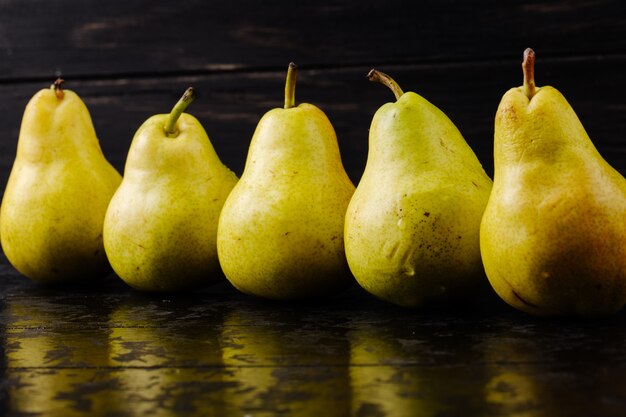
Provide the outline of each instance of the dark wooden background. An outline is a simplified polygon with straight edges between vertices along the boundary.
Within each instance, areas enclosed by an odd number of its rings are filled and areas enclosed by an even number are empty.
[[[301,67],[296,100],[320,105],[336,128],[346,169],[355,183],[359,180],[366,161],[368,127],[376,108],[393,98],[390,92],[365,80],[365,73],[374,66],[391,74],[406,91],[416,91],[441,108],[456,124],[475,151],[488,173],[492,173],[493,117],[503,92],[521,83],[520,61],[523,49],[529,46],[537,51],[536,77],[538,85],[554,85],[568,98],[603,156],[621,172],[626,173],[624,134],[626,130],[626,6],[621,0],[563,1],[432,0],[428,1],[282,1],[260,2],[237,0],[224,2],[190,1],[68,1],[4,0],[0,4],[0,183],[4,185],[14,156],[23,108],[34,92],[49,85],[59,73],[88,104],[106,157],[121,170],[135,129],[150,115],[167,112],[189,84],[196,87],[201,97],[188,110],[202,121],[222,160],[240,176],[243,169],[247,148],[258,119],[269,109],[282,105],[283,84],[287,63],[293,59]]]
[[[626,2],[615,0],[546,1],[497,0],[359,1],[278,1],[0,0],[0,186],[3,190],[14,158],[23,109],[32,95],[61,75],[88,105],[105,155],[121,171],[134,132],[149,115],[168,112],[187,86],[194,85],[201,96],[189,109],[203,124],[222,160],[240,176],[255,125],[266,110],[282,106],[285,71],[290,60],[300,65],[296,100],[320,105],[336,128],[346,170],[356,184],[366,162],[368,127],[376,108],[393,99],[390,91],[366,81],[365,74],[374,66],[392,75],[406,91],[417,91],[444,111],[456,123],[490,175],[493,171],[493,120],[501,95],[521,82],[521,52],[530,45],[537,53],[536,84],[555,86],[568,98],[603,156],[626,175]],[[540,320],[518,312],[501,303],[476,310],[411,312],[381,302],[355,287],[334,299],[302,304],[276,304],[241,295],[224,283],[199,294],[146,296],[133,291],[112,276],[103,287],[46,289],[25,280],[0,256],[0,415],[111,415],[334,415],[341,416],[418,415],[501,416],[626,416],[626,310],[606,321]]]

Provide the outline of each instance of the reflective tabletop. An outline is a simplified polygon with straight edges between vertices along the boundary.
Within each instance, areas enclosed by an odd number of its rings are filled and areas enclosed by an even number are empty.
[[[94,287],[43,288],[18,275],[3,259],[0,269],[1,382],[0,405],[1,415],[206,416],[626,416],[626,313],[599,320],[539,319],[517,312],[495,299],[491,303],[417,311],[398,308],[377,300],[355,287],[333,298],[293,303],[270,302],[242,295],[225,283],[191,294],[142,294],[132,290],[112,276]]]

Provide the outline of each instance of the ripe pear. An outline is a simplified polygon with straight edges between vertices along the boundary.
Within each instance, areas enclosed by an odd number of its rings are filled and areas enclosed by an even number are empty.
[[[200,122],[192,116],[183,112],[193,99],[194,93],[190,87],[169,114],[155,115],[146,120],[135,134],[128,154],[123,181],[110,203],[104,222],[104,245],[113,269],[124,281],[135,289],[147,291],[171,291],[199,287],[213,282],[221,276],[216,245],[217,224],[224,201],[237,181],[237,177],[221,162]]]
[[[626,299],[626,180],[603,159],[592,143],[574,111],[560,92],[551,86],[535,87],[534,74],[534,51],[527,49],[524,55],[524,86],[510,89],[502,98],[495,118],[494,159],[494,187],[481,224],[481,251],[488,278],[498,295],[511,306],[535,315],[569,315],[592,316],[614,313],[622,307]]]
[[[16,158],[4,194],[0,211],[0,232],[3,250],[11,264],[22,274],[40,283],[56,283],[87,280],[104,275],[110,270],[102,243],[102,225],[108,204],[122,177],[106,160],[101,150],[88,110],[78,95],[71,91],[61,89],[62,80],[58,79],[50,88],[39,91],[27,104],[20,129]]]
[[[355,188],[343,167],[334,130],[326,115],[316,106],[307,103],[294,107],[296,67],[290,63],[285,90],[285,109],[272,109],[262,117],[253,136],[242,177],[226,201],[219,222],[217,243],[220,262],[227,279],[242,292],[272,299],[288,299],[331,294],[346,286],[352,281],[345,257],[343,234],[345,211]]]
[[[389,87],[395,94],[397,102],[384,104],[375,114],[370,128],[368,157],[365,170],[347,211],[345,228],[346,254],[350,268],[360,285],[375,296],[404,307],[420,307],[431,302],[469,297],[473,293],[478,295],[488,286],[481,263],[479,245],[479,226],[492,184],[475,155],[455,126],[443,112],[418,94],[411,92],[406,93],[387,75],[373,69],[367,77]]]

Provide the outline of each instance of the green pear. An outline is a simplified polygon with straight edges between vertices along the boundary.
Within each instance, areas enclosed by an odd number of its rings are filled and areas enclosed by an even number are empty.
[[[15,160],[2,201],[0,212],[0,233],[3,250],[11,264],[22,274],[40,283],[54,283],[89,280],[110,271],[102,241],[102,225],[108,204],[122,177],[106,160],[101,150],[88,110],[78,95],[71,91],[61,89],[62,80],[58,79],[50,88],[39,91],[27,104],[22,121]]]
[[[146,120],[135,134],[128,154],[123,181],[110,203],[104,222],[104,242],[106,253],[114,270],[120,278],[135,289],[147,291],[170,291],[199,287],[213,282],[221,276],[216,245],[217,224],[224,201],[237,181],[237,177],[219,159],[204,129],[197,119],[183,112],[193,99],[194,93],[190,87],[169,114],[155,115]]]
[[[397,102],[384,104],[375,114],[370,128],[368,157],[365,170],[347,211],[345,229],[346,256],[351,270],[360,285],[369,292],[380,298],[405,307],[420,307],[430,302],[468,297],[470,293],[480,294],[479,289],[488,287],[480,259],[479,240],[479,226],[492,184],[475,155],[453,123],[438,108],[416,93],[403,91],[388,75],[372,70],[367,77],[389,87],[395,94]]]
[[[575,113],[564,97],[553,86],[535,87],[534,74],[534,51],[527,49],[524,55],[524,86],[510,89],[502,98],[495,117],[494,160],[494,187],[481,224],[481,253],[488,278],[498,295],[511,306],[535,315],[569,315],[592,316],[614,313],[624,305],[626,296],[626,180],[603,159],[592,143]]]
[[[242,177],[226,201],[219,222],[217,243],[220,262],[228,280],[242,292],[274,299],[285,299],[316,296],[335,292],[352,282],[345,256],[343,237],[344,218],[348,203],[354,191],[354,187],[343,168],[335,132],[326,115],[318,108],[310,104],[294,105],[296,68],[292,63],[288,72],[285,93],[285,109],[272,109],[262,117],[253,136]]]

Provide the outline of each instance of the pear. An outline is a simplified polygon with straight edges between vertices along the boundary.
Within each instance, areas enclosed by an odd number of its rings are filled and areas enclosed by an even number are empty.
[[[343,234],[345,211],[355,188],[343,167],[334,129],[325,114],[313,104],[301,104],[295,107],[295,90],[296,66],[292,63],[289,67],[285,91],[285,107],[268,111],[261,119],[253,136],[242,177],[226,201],[219,222],[217,242],[220,262],[227,279],[242,292],[272,299],[288,299],[331,294],[345,287],[352,281],[345,257]]]
[[[389,87],[395,94],[397,102],[384,104],[374,115],[369,132],[369,151],[365,170],[347,210],[345,230],[346,255],[351,271],[364,289],[380,298],[404,307],[421,307],[432,302],[468,298],[473,294],[479,295],[488,286],[481,263],[479,245],[479,226],[492,184],[475,155],[455,126],[443,112],[418,94],[411,92],[404,93],[397,83],[386,74],[372,70],[367,77]]]
[[[509,89],[502,98],[495,119],[494,156],[494,187],[481,224],[481,253],[489,281],[500,297],[514,308],[536,315],[567,315],[594,316],[614,313],[624,305],[626,296],[626,180],[603,159],[592,143],[574,111],[560,92],[551,86],[535,87],[534,74],[534,52],[528,48],[523,55],[524,86]]]
[[[27,104],[22,121],[15,160],[2,201],[0,212],[0,233],[3,250],[11,264],[22,274],[40,283],[55,283],[90,280],[110,271],[102,241],[102,225],[108,204],[122,177],[106,160],[101,150],[88,110],[78,95],[71,91],[60,89],[63,80],[59,79],[50,88],[39,91]]]
[[[128,154],[123,181],[110,203],[104,222],[104,243],[106,252],[114,270],[120,278],[135,289],[147,291],[173,291],[203,286],[214,282],[221,276],[216,246],[216,238],[218,219],[225,200],[237,181],[237,177],[221,162],[200,122],[192,116],[183,112],[195,96],[190,87],[169,114],[154,115],[144,122],[135,134]]]

